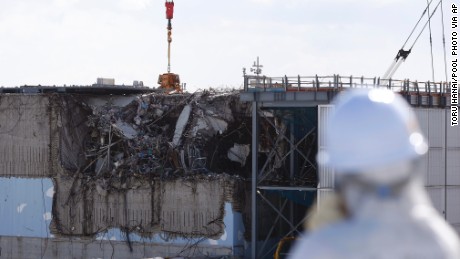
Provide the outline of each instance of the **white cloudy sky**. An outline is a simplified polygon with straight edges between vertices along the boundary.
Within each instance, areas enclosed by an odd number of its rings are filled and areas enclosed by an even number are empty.
[[[267,76],[296,75],[330,75],[334,74],[375,77],[383,75],[425,8],[427,0],[242,0],[222,1],[200,0],[176,0],[173,24],[172,71],[179,74],[190,90],[211,87],[239,87],[242,83],[242,67],[249,68],[258,55]],[[56,85],[88,85],[94,83],[97,77],[115,78],[117,84],[132,84],[132,80],[141,80],[149,86],[156,86],[158,74],[166,72],[167,58],[166,25],[164,0],[0,0],[0,86],[15,86],[27,84]],[[393,77],[400,79],[431,80],[431,74],[428,28],[417,43],[408,59]],[[439,11],[432,19],[436,80],[445,80],[442,49],[441,16]],[[450,1],[445,1],[444,8],[446,22],[450,17]]]

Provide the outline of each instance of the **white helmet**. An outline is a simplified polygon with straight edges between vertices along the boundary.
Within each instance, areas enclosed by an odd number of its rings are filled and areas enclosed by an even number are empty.
[[[326,132],[326,140],[327,146],[325,151],[318,154],[318,162],[322,165],[331,166],[340,174],[344,174],[381,172],[380,168],[388,168],[411,161],[427,152],[428,147],[420,130],[415,114],[405,100],[400,96],[389,90],[383,89],[357,89],[347,91],[339,96],[335,102],[335,109],[328,122]]]

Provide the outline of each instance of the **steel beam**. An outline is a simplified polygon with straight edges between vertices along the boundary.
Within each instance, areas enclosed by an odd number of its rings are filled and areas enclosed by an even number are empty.
[[[251,203],[252,207],[251,224],[251,252],[252,258],[256,258],[257,252],[257,191],[257,186],[258,164],[258,145],[259,145],[258,141],[259,131],[258,104],[255,100],[252,104],[252,170],[251,193]]]

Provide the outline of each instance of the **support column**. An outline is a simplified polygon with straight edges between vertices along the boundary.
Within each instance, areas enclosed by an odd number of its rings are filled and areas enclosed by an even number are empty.
[[[290,173],[289,177],[290,181],[292,181],[294,177],[296,169],[297,170],[299,170],[299,168],[295,168],[295,154],[296,150],[295,141],[296,141],[294,132],[295,130],[294,120],[296,119],[294,114],[291,114],[290,125],[289,124],[290,140],[290,151],[291,149],[290,158]],[[290,201],[289,204],[289,218],[290,222],[294,222],[294,205],[292,201]]]
[[[294,115],[290,115],[292,116],[289,126],[290,138],[290,151],[291,149],[290,158],[290,173],[289,177],[291,181],[294,177],[295,171],[295,156],[296,148],[295,144],[294,125]]]
[[[258,164],[258,144],[259,130],[258,105],[255,100],[252,104],[252,171],[251,194],[251,205],[252,209],[251,222],[251,258],[257,258],[257,197],[257,186]]]

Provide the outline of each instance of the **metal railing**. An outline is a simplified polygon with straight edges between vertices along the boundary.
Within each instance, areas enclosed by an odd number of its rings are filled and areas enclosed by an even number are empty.
[[[386,79],[362,77],[356,77],[350,76],[346,77],[338,75],[326,76],[295,76],[273,77],[250,75],[244,75],[244,92],[251,92],[265,91],[276,92],[301,91],[339,91],[345,88],[371,88],[382,87],[390,89],[394,91],[408,94],[413,93],[419,94],[438,95],[446,94],[450,93],[450,83],[446,82],[421,82],[406,80]]]

